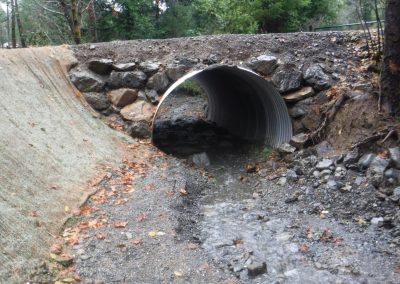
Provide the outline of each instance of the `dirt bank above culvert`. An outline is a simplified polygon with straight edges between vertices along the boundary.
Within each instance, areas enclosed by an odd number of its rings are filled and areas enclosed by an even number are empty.
[[[96,118],[83,105],[78,93],[66,77],[67,69],[77,61],[68,47],[46,47],[44,48],[0,51],[0,229],[0,282],[20,282],[27,278],[27,273],[37,260],[46,255],[53,235],[57,235],[64,221],[70,214],[71,210],[85,200],[89,193],[85,186],[99,171],[101,167],[115,164],[117,160],[121,160],[122,150],[116,146],[122,142],[124,136],[110,129]]]

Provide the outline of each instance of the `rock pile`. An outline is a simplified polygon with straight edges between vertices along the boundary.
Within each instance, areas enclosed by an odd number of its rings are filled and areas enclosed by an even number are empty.
[[[318,147],[301,150],[288,155],[287,146],[283,146],[280,150],[288,166],[282,168],[281,174],[276,177],[276,183],[281,186],[293,187],[293,195],[288,197],[285,202],[292,203],[304,199],[310,204],[314,213],[329,212],[334,216],[355,221],[361,224],[376,226],[383,229],[389,229],[393,238],[391,242],[395,245],[400,246],[400,215],[398,211],[400,204],[400,147],[389,148],[379,153],[366,152],[362,153],[355,149],[339,156],[334,156],[330,158],[324,158],[315,151]]]
[[[113,122],[118,121],[118,125],[124,130],[134,137],[146,138],[150,136],[150,125],[155,109],[154,105],[158,104],[160,97],[177,77],[181,76],[188,69],[182,65],[176,65],[165,68],[159,63],[154,63],[149,61],[137,63],[138,62],[116,63],[110,59],[92,59],[85,64],[81,64],[70,71],[70,79],[78,89],[82,92],[84,97],[91,107],[102,114],[111,117],[109,121]]]
[[[137,62],[117,63],[110,59],[91,59],[85,64],[81,64],[70,71],[70,79],[81,92],[88,103],[97,111],[106,116],[110,116],[122,122],[122,128],[135,137],[150,137],[149,127],[155,108],[151,105],[157,105],[161,96],[172,83],[191,70],[205,68],[204,64],[197,59],[185,58],[170,63],[154,62],[147,61],[143,62]],[[283,63],[275,56],[265,54],[254,58],[250,58],[244,66],[264,76],[267,80],[271,80],[290,106],[290,113],[294,119],[300,119],[309,129],[317,125],[307,107],[307,102],[320,91],[328,89],[332,84],[331,76],[318,64],[300,68],[291,63]]]

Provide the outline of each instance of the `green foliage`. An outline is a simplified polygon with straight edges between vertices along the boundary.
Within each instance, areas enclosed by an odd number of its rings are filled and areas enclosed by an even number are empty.
[[[154,13],[154,6],[151,1],[145,0],[120,0],[112,2],[104,0],[96,2],[96,8],[98,16],[98,22],[99,40],[106,41],[117,39],[128,40],[128,39],[151,38],[155,35],[155,29],[154,22],[152,18],[152,13]]]
[[[255,1],[247,0],[243,1],[231,0],[198,0],[196,3],[196,9],[198,13],[199,23],[199,30],[206,34],[233,33],[253,33],[257,31],[257,21],[255,14],[259,5],[259,1]]]
[[[261,25],[265,28],[266,32],[281,32],[305,30],[309,25],[327,23],[336,17],[338,10],[338,3],[345,1],[360,1],[358,0],[162,0],[158,1],[148,0],[95,0],[96,28],[99,41],[123,40],[147,38],[163,38],[193,36],[205,34],[240,33],[256,33]],[[23,24],[26,28],[27,41],[29,45],[37,45],[73,43],[70,25],[65,16],[59,1],[37,0],[20,0],[20,12]],[[82,15],[81,24],[83,41],[87,42],[92,39],[91,32],[94,26],[89,17],[87,7],[90,0],[81,0],[79,10]]]
[[[201,87],[197,82],[189,79],[184,82],[179,86],[178,91],[181,92],[185,93],[187,95],[196,96],[200,96],[207,97],[207,94]]]

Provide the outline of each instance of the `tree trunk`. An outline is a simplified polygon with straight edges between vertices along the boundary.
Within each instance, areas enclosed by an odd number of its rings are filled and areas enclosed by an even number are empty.
[[[78,7],[77,0],[71,0],[71,12],[73,27],[73,34],[74,40],[76,44],[80,44],[81,42],[81,29],[79,16],[78,11]]]
[[[15,7],[14,0],[11,0],[11,28],[12,46],[14,48],[16,48],[16,30],[15,13]]]
[[[24,48],[26,47],[24,32],[22,24],[20,18],[18,4],[18,0],[14,0],[15,4],[15,14],[18,27],[19,35],[20,35],[21,47]]]
[[[97,22],[95,9],[94,4],[94,0],[91,0],[91,1],[88,6],[89,21],[89,25],[91,36],[91,42],[97,42]]]
[[[10,48],[10,15],[9,8],[10,2],[8,1],[6,2],[7,8],[7,48]]]
[[[400,16],[400,0],[387,0],[385,15],[385,33],[384,56],[383,68],[381,78],[381,94],[386,106],[391,114],[395,116],[400,116]]]

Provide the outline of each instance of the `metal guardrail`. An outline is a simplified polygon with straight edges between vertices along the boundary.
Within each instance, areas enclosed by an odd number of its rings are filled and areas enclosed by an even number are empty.
[[[348,24],[336,25],[331,26],[317,27],[313,29],[315,32],[320,31],[334,31],[351,30],[355,30],[362,29],[362,23],[352,23]],[[377,27],[378,22],[376,21],[369,21],[364,23],[370,27],[374,27],[376,25]],[[382,25],[384,25],[384,22],[386,21],[381,21]]]

